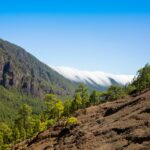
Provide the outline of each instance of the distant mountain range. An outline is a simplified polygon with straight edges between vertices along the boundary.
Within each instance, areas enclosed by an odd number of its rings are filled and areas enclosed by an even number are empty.
[[[78,82],[76,83],[82,82],[89,86],[91,88],[101,90],[108,88],[111,85],[125,85],[129,83],[133,80],[134,76],[132,75],[116,75],[99,71],[82,71],[77,69],[66,67],[51,67],[60,74],[64,76],[66,78],[73,82]]]

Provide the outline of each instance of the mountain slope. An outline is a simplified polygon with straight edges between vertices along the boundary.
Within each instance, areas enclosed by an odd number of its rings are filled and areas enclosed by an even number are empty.
[[[89,86],[89,87],[97,89],[105,89],[111,85],[113,84],[120,85],[124,85],[132,81],[134,76],[132,75],[115,75],[108,73],[106,73],[98,71],[93,72],[87,71],[81,71],[73,68],[65,67],[53,67],[53,69],[57,71],[57,72],[65,77],[70,80],[74,82],[83,82]]]
[[[121,99],[113,102],[108,102],[97,106],[93,106],[86,109],[77,111],[74,115],[78,118],[80,124],[71,129],[64,129],[63,127],[59,126],[52,128],[41,133],[34,139],[28,144],[27,149],[30,150],[90,150],[149,150],[150,146],[150,91],[147,92],[135,97],[126,97],[125,99]]]
[[[56,72],[52,69],[41,62],[22,48],[18,46],[3,40],[0,40],[0,84],[8,88],[11,87],[15,87],[21,91],[26,92],[24,93],[29,93],[36,96],[41,96],[46,93],[54,93],[60,95],[70,95],[74,90],[75,89],[74,84]]]
[[[0,86],[0,123],[5,122],[7,124],[12,124],[12,122],[16,119],[18,115],[18,111],[22,105],[26,103],[27,104],[32,107],[33,113],[34,115],[38,115],[42,113],[43,111],[44,105],[43,101],[40,100],[40,98],[33,97],[32,95],[29,95],[18,92],[18,90],[14,89],[9,89],[5,88],[2,86]]]

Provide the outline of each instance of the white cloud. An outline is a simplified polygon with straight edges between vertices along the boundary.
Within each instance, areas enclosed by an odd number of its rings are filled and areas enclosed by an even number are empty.
[[[73,68],[61,66],[59,67],[51,67],[60,74],[67,78],[68,79],[72,81],[79,82],[85,82],[83,83],[87,82],[91,84],[95,84],[92,82],[94,82],[99,85],[104,86],[110,86],[111,84],[110,78],[123,85],[124,85],[132,81],[134,76],[132,75],[116,75],[109,73],[107,73],[99,71],[83,71]]]

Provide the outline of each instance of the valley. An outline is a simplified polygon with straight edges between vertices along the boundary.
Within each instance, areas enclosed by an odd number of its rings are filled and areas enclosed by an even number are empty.
[[[5,150],[60,150],[126,150],[148,150],[150,146],[150,121],[149,123],[150,117],[149,113],[150,99],[150,66],[148,63],[142,68],[137,71],[137,76],[135,77],[131,75],[117,75],[101,72],[80,71],[76,69],[64,67],[50,67],[46,65],[20,47],[4,40],[0,40],[0,123],[0,149]]]

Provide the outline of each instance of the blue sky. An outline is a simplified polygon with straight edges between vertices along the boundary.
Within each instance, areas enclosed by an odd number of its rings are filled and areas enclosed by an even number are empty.
[[[142,67],[145,63],[150,62],[150,2],[145,0],[127,0],[123,2],[119,0],[85,0],[71,0],[58,0],[52,1],[30,0],[12,0],[14,1],[6,0],[0,0],[0,38],[4,39],[17,44],[23,47],[28,51],[47,64],[55,66],[65,66],[74,67],[83,70],[97,70],[119,74],[135,74],[138,68]]]

